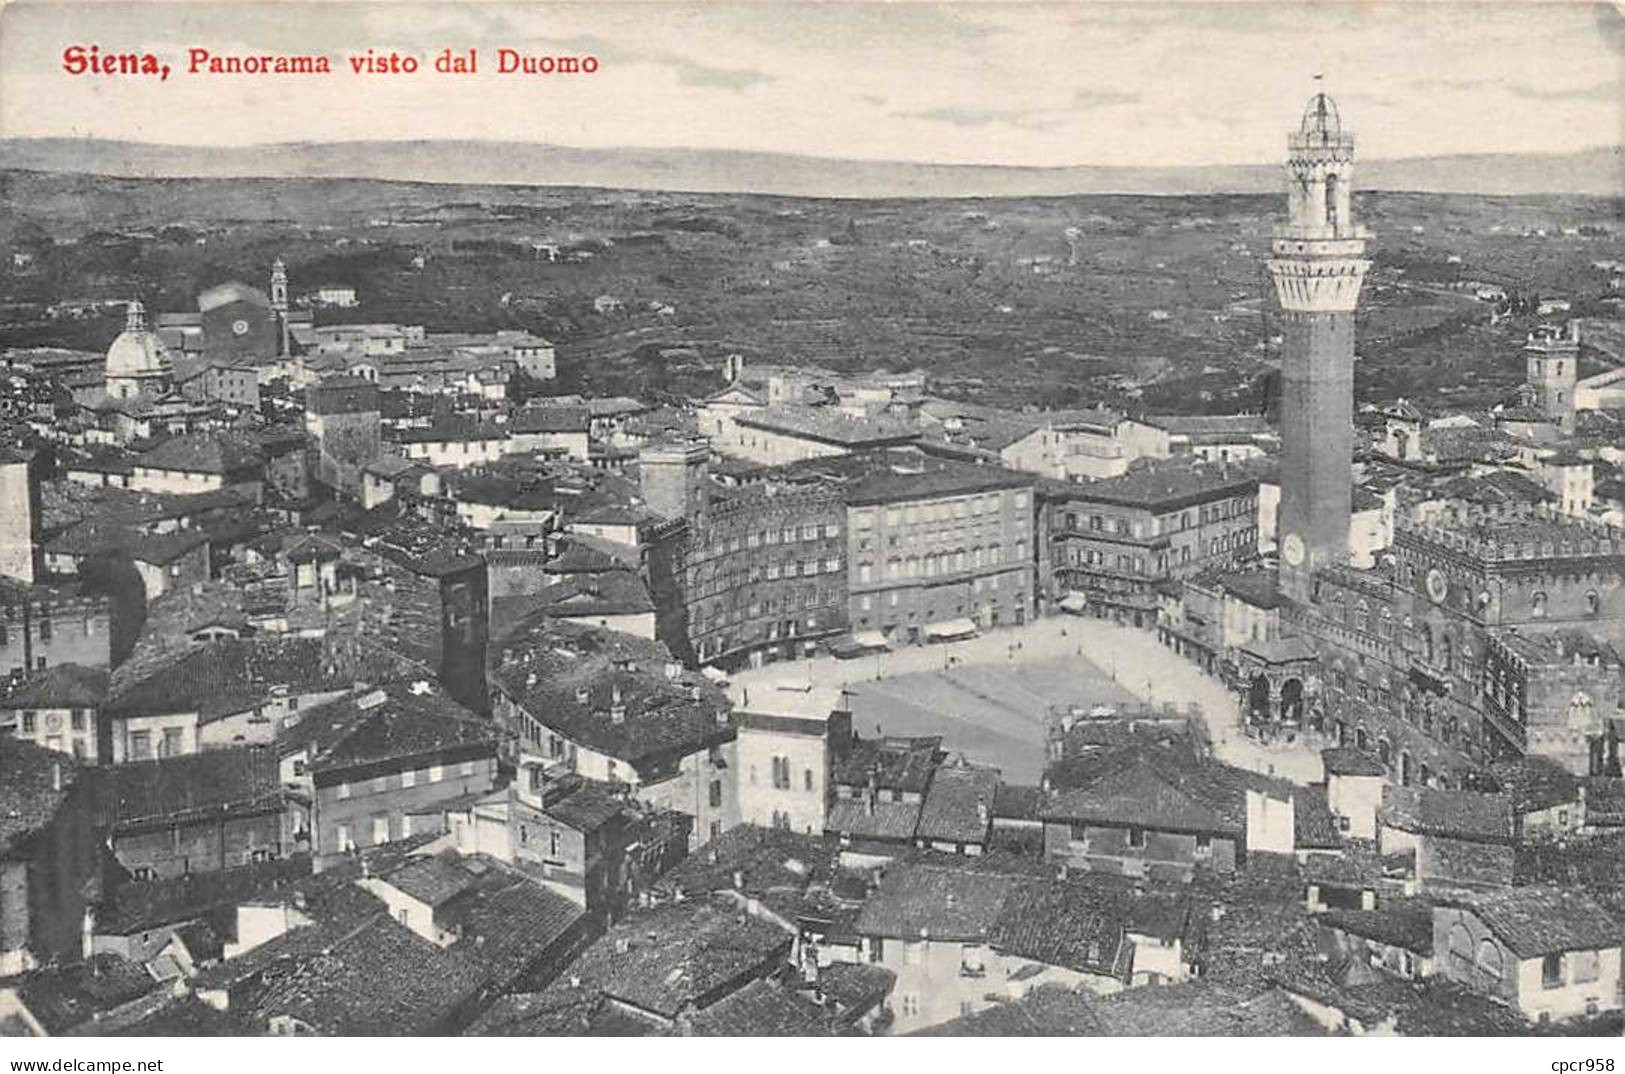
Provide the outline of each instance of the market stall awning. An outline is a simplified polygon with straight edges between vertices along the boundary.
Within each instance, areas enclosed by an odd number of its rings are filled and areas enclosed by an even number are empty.
[[[959,618],[935,623],[927,624],[925,628],[926,639],[937,640],[947,640],[975,636],[978,632],[978,628],[974,621],[968,618]]]
[[[884,635],[878,631],[865,631],[841,636],[826,643],[827,649],[839,659],[849,659],[872,653],[890,650],[890,646]]]
[[[1075,592],[1069,592],[1059,603],[1059,607],[1064,611],[1071,613],[1079,613],[1084,611],[1087,605],[1087,598],[1083,593]]]
[[[854,643],[866,649],[889,650],[890,644],[884,634],[880,631],[862,631],[852,634]]]

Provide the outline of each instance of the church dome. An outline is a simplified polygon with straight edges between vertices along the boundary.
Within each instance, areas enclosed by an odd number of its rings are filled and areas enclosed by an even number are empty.
[[[170,371],[170,359],[166,348],[159,337],[146,326],[144,310],[139,300],[129,304],[125,330],[110,345],[106,357],[106,373],[109,378],[135,378],[167,375]]]

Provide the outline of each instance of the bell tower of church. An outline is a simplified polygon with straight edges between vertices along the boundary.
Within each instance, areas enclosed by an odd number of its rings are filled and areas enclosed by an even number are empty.
[[[1351,209],[1354,139],[1343,127],[1333,100],[1319,92],[1309,102],[1298,129],[1288,137],[1288,221],[1275,230],[1269,267],[1281,308],[1284,342],[1281,363],[1281,495],[1278,519],[1281,589],[1289,598],[1307,603],[1315,569],[1347,560],[1350,521],[1355,308],[1370,261],[1363,258],[1370,233],[1354,222]]]
[[[272,311],[279,337],[279,354],[285,356],[291,352],[289,323],[288,316],[289,312],[286,269],[284,261],[279,257],[273,263],[270,282],[269,296]]]

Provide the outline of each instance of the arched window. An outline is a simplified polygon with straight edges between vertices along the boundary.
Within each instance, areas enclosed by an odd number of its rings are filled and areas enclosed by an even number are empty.
[[[1387,739],[1383,738],[1378,740],[1378,753],[1381,763],[1386,767],[1390,765],[1392,756],[1392,749],[1391,745]]]
[[[1543,591],[1535,591],[1531,597],[1531,613],[1536,618],[1541,618],[1546,615],[1547,605],[1547,594]]]
[[[1586,730],[1591,727],[1593,720],[1594,708],[1592,700],[1585,692],[1575,693],[1568,705],[1566,721],[1569,728],[1575,730]]]
[[[1449,935],[1449,944],[1448,949],[1451,960],[1460,968],[1465,969],[1470,968],[1473,963],[1473,952],[1471,935],[1465,925],[1458,922],[1452,928]]]
[[[1585,595],[1585,599],[1586,613],[1594,617],[1600,613],[1600,594],[1595,590],[1590,590]]]
[[[1477,963],[1478,968],[1485,978],[1493,982],[1498,982],[1502,975],[1502,955],[1500,950],[1490,939],[1486,939],[1479,944]]]

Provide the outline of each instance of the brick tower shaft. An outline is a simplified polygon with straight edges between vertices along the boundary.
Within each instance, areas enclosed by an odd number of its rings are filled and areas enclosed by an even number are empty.
[[[1289,137],[1289,211],[1287,223],[1276,230],[1268,265],[1281,307],[1284,328],[1281,373],[1281,499],[1278,517],[1281,589],[1294,600],[1308,602],[1315,569],[1347,560],[1350,517],[1355,309],[1368,262],[1363,256],[1369,235],[1352,218],[1353,135],[1342,130],[1336,107],[1328,96],[1318,93],[1311,101],[1298,130]]]

